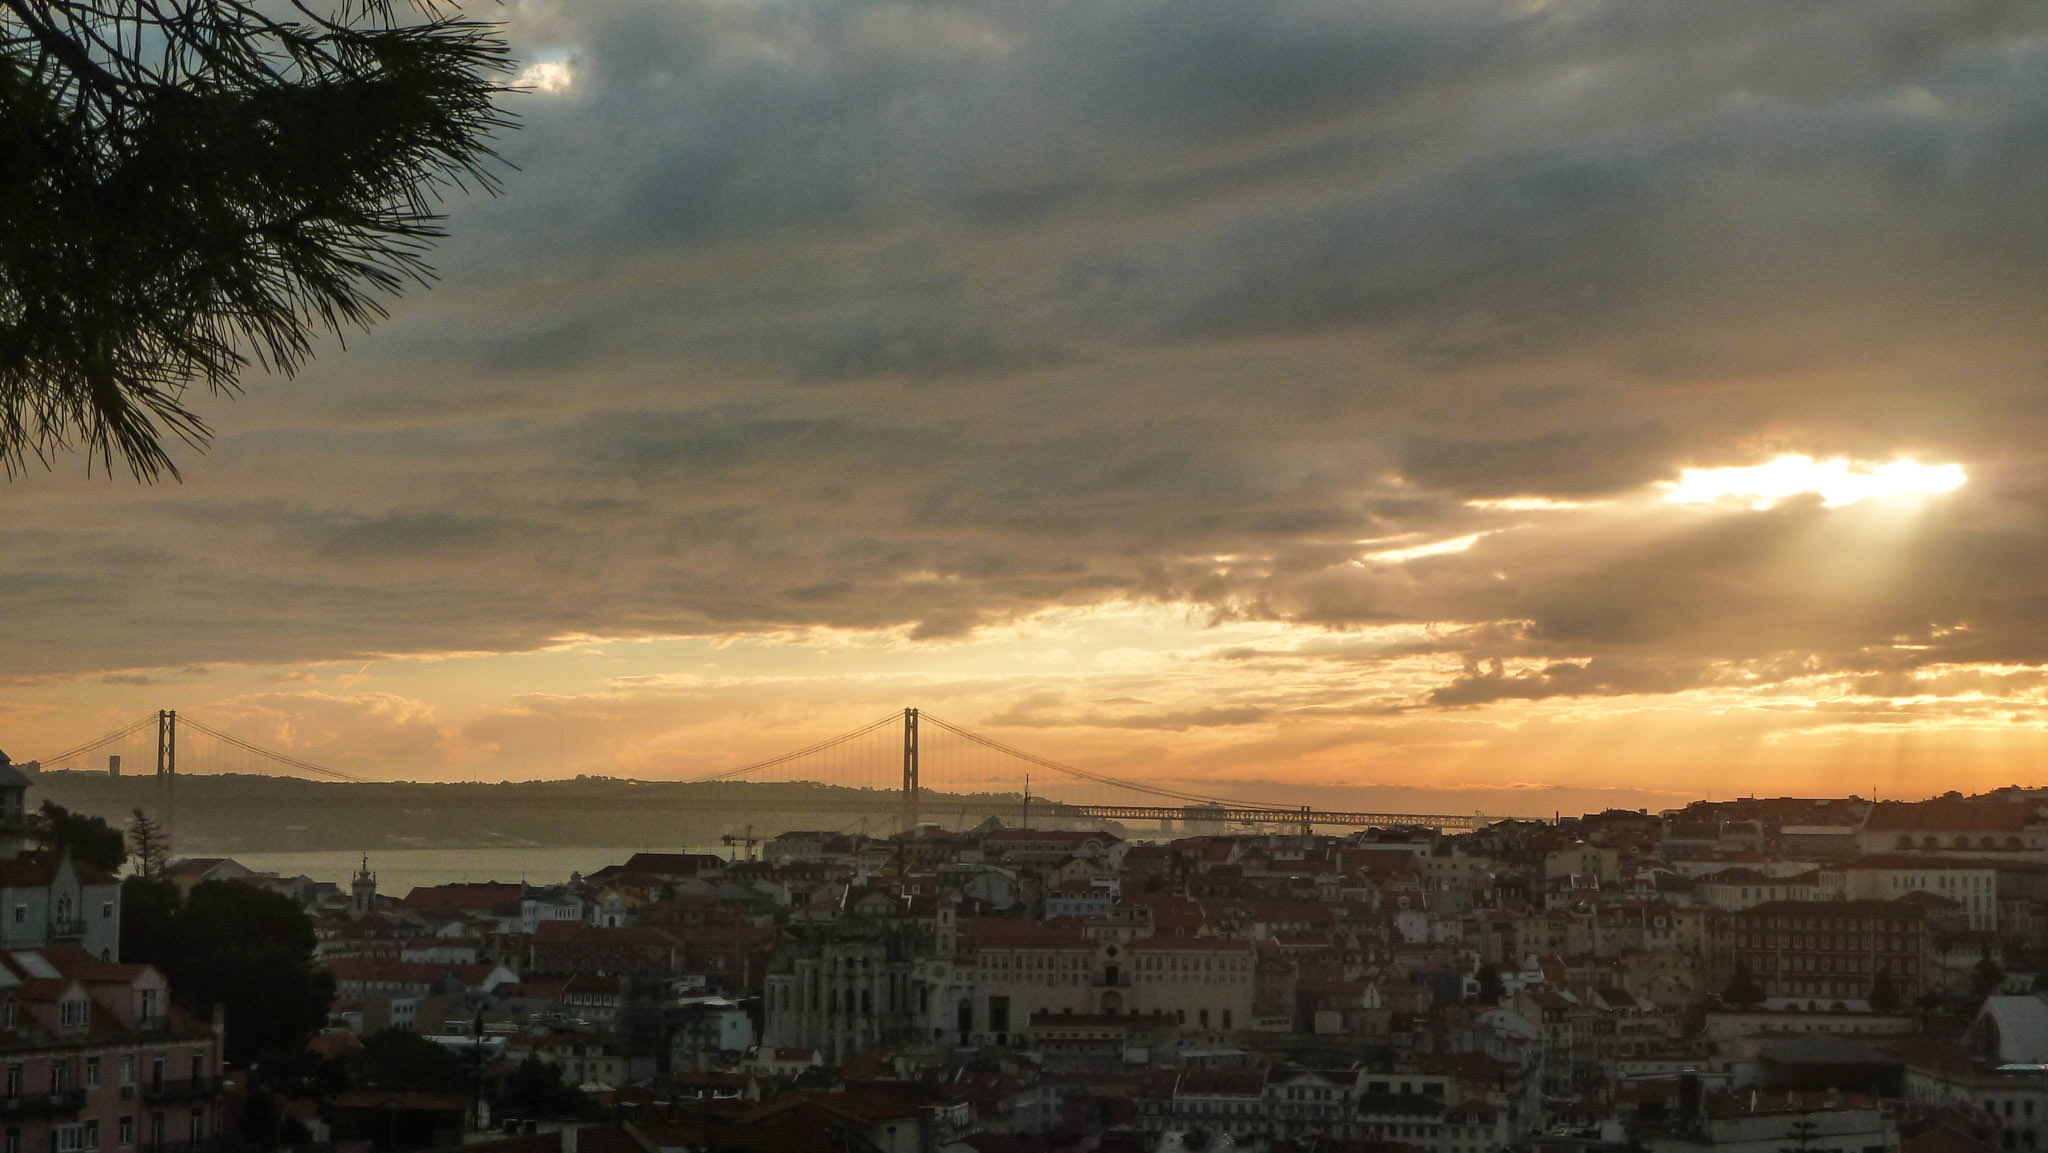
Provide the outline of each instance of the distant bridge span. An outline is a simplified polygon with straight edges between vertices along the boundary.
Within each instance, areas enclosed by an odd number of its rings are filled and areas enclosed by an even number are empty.
[[[1316,829],[1427,828],[1448,831],[1470,831],[1494,819],[1477,814],[1426,814],[1322,809],[1313,807],[1089,804],[985,795],[946,795],[924,790],[920,808],[942,814],[967,813],[977,817],[994,816],[1014,823],[1103,821],[1177,823],[1189,826],[1264,826],[1304,832]],[[622,811],[674,810],[695,812],[717,810],[773,812],[894,813],[901,808],[901,799],[887,792],[780,799],[738,792],[664,795],[638,788],[633,793],[583,802],[588,807]]]
[[[1469,831],[1488,820],[1477,814],[1438,814],[1332,809],[1221,796],[1107,775],[1021,750],[909,707],[832,738],[772,758],[682,781],[620,781],[613,796],[577,798],[578,807],[611,810],[698,812],[723,808],[742,816],[750,812],[837,812],[892,815],[905,828],[917,827],[926,810],[1022,823],[1151,822],[1194,829],[1247,826],[1294,831],[1402,826]],[[154,753],[160,823],[169,831],[180,756],[180,731],[188,728],[202,739],[185,741],[184,758],[216,772],[232,761],[299,777],[374,783],[258,744],[172,710],[163,710],[47,759],[46,767],[79,767],[82,759],[136,745],[129,755]],[[799,789],[809,796],[770,795],[753,786],[768,784],[837,786]],[[1032,796],[1032,769],[1055,783],[1062,797]],[[931,771],[942,770],[935,788]]]

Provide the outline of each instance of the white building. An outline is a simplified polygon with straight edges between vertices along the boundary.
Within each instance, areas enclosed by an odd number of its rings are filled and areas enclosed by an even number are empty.
[[[23,949],[72,944],[105,961],[118,958],[121,888],[118,879],[94,866],[72,860],[69,853],[25,852],[28,818],[26,792],[32,782],[0,752],[0,949]]]

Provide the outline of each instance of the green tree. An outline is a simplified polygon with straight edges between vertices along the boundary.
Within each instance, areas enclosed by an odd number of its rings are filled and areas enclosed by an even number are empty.
[[[1787,1131],[1787,1135],[1795,1144],[1780,1147],[1779,1153],[1807,1153],[1818,1134],[1818,1126],[1806,1115],[1802,1114],[1801,1119],[1790,1126]]]
[[[313,964],[315,940],[310,921],[294,902],[280,895],[232,881],[209,881],[196,885],[181,904],[171,887],[172,911],[166,923],[161,920],[162,901],[167,882],[130,881],[146,900],[151,934],[132,943],[124,937],[123,958],[155,965],[169,980],[174,998],[190,1011],[204,1016],[218,1003],[225,1014],[225,1054],[230,1063],[286,1057],[297,1052],[313,1032],[325,1023],[333,992],[333,978]]]
[[[161,827],[144,810],[137,808],[132,813],[127,832],[129,853],[134,858],[137,875],[152,879],[161,879],[168,864],[168,847],[167,838]]]
[[[1972,974],[1972,989],[1975,996],[1979,998],[1987,997],[1998,989],[2004,980],[2004,970],[1987,950],[1973,969]]]
[[[128,858],[125,831],[108,824],[103,818],[71,811],[47,799],[30,821],[29,835],[39,849],[56,852],[70,851],[74,862],[89,864],[110,874],[119,872]]]
[[[1890,976],[1888,969],[1881,968],[1877,973],[1868,996],[1869,1007],[1876,1013],[1892,1013],[1897,1011],[1902,1003],[1902,998]]]
[[[441,1093],[465,1093],[471,1088],[472,1074],[466,1061],[443,1046],[405,1030],[386,1028],[365,1041],[363,1051],[349,1061],[352,1083],[381,1090]]]
[[[543,1061],[536,1055],[529,1055],[503,1082],[498,1111],[507,1116],[534,1117],[580,1116],[588,1108],[588,1101],[579,1088],[565,1084],[559,1066]]]
[[[124,879],[122,886],[121,913],[121,952],[123,962],[155,964],[162,970],[159,959],[174,956],[179,947],[177,922],[182,899],[178,888],[169,880],[133,875]]]
[[[1476,974],[1478,985],[1477,1000],[1484,1004],[1497,1004],[1505,994],[1504,986],[1497,968],[1489,962],[1481,965]]]
[[[251,0],[0,0],[0,278],[0,462],[10,471],[78,445],[110,472],[117,456],[139,480],[178,472],[163,444],[172,436],[201,447],[210,431],[183,399],[193,383],[231,395],[249,364],[289,375],[308,358],[315,334],[364,328],[384,315],[383,298],[432,276],[424,254],[441,232],[435,202],[450,188],[495,186],[489,138],[510,122],[493,104],[510,64],[497,28],[452,14],[435,0],[415,0],[416,13],[394,11],[392,0],[297,0],[286,6]]]
[[[1758,1005],[1764,1001],[1766,994],[1756,981],[1745,963],[1738,962],[1730,983],[1724,992],[1723,999],[1732,1005],[1747,1007]]]

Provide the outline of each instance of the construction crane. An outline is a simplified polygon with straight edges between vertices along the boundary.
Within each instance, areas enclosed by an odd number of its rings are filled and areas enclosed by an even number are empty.
[[[746,826],[743,835],[727,834],[722,837],[723,843],[730,849],[735,846],[744,846],[749,861],[753,861],[755,857],[755,848],[761,843],[761,839],[753,835],[754,826],[750,824]]]

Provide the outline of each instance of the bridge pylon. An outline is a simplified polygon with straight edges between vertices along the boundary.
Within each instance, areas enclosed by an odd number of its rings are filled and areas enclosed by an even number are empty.
[[[919,819],[919,709],[907,708],[903,710],[904,726],[903,769],[903,803],[906,832],[915,832]]]
[[[156,781],[157,816],[166,854],[170,851],[173,833],[176,760],[177,715],[175,710],[159,710]]]

